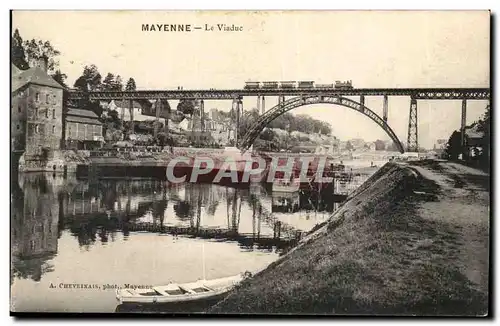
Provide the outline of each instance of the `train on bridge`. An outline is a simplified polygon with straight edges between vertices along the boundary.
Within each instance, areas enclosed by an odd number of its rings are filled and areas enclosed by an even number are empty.
[[[249,81],[245,83],[244,89],[263,89],[267,90],[280,89],[340,89],[338,90],[347,89],[353,89],[352,80],[346,81],[337,81],[333,84],[317,84],[313,81],[266,81],[262,82],[254,81]]]

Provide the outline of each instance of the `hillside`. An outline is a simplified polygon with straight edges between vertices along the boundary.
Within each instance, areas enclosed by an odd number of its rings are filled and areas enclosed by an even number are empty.
[[[327,222],[305,238],[296,247],[256,276],[246,281],[224,300],[209,311],[213,313],[280,313],[442,315],[482,315],[487,312],[488,278],[488,217],[489,190],[486,185],[488,178],[476,170],[446,163],[433,162],[423,166],[405,166],[388,163],[359,188]]]

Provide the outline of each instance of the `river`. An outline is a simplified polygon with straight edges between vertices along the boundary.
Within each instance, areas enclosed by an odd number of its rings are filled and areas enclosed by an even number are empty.
[[[328,194],[307,193],[277,194],[259,185],[244,189],[225,187],[213,184],[186,183],[175,186],[159,180],[102,180],[89,182],[70,176],[31,173],[19,175],[12,183],[11,208],[11,309],[15,311],[44,312],[114,312],[117,307],[114,287],[127,284],[140,286],[161,285],[170,282],[191,282],[204,277],[210,279],[233,275],[243,272],[260,270],[278,258],[279,254],[298,241],[302,231],[307,231],[327,219],[338,206]]]

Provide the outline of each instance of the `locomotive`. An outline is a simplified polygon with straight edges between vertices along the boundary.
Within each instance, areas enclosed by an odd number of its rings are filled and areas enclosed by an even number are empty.
[[[333,84],[317,84],[313,81],[267,81],[261,82],[253,81],[249,81],[245,83],[244,89],[269,89],[267,90],[276,89],[312,89],[310,88],[319,89],[353,89],[352,80],[346,81],[337,81]]]

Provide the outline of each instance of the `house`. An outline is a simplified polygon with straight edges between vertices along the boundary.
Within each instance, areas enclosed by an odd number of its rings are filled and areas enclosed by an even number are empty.
[[[479,152],[483,150],[483,146],[484,147],[488,145],[488,140],[486,140],[484,132],[478,130],[478,124],[471,125],[473,126],[465,128],[465,146],[467,149],[466,155],[469,157],[473,157],[477,156]]]
[[[47,72],[47,57],[41,57],[35,66],[25,70],[21,70],[11,65],[11,140],[12,152],[18,153],[20,162],[24,162],[20,168],[35,171],[44,171],[48,169],[48,163],[53,157],[55,152],[61,148],[63,136],[62,131],[63,86],[54,80]]]
[[[205,115],[204,124],[204,128],[202,128],[201,120],[198,115],[194,115],[193,118],[186,117],[176,125],[177,127],[184,132],[189,142],[200,143],[204,142],[208,145],[212,145],[225,146],[234,140],[234,131],[230,130],[227,123],[211,119],[211,115]]]
[[[132,100],[132,114],[133,120],[137,121],[141,121],[150,120],[156,115],[150,112],[153,105],[150,101],[142,101]],[[106,111],[116,111],[120,119],[122,119],[122,112],[123,114],[123,121],[131,121],[131,112],[129,106],[131,101],[127,100],[111,100],[108,104],[103,106]],[[148,114],[143,114],[143,112],[146,113]]]
[[[68,149],[82,149],[87,150],[100,148],[104,140],[103,137],[103,131],[102,124],[97,115],[92,111],[79,108],[72,106],[68,106],[64,117],[65,141],[65,147]]]
[[[316,155],[332,155],[335,153],[336,147],[337,146],[331,145],[317,145],[315,152]]]
[[[355,150],[363,149],[365,145],[365,141],[364,140],[359,138],[357,138],[349,140],[350,144],[352,145]]]

